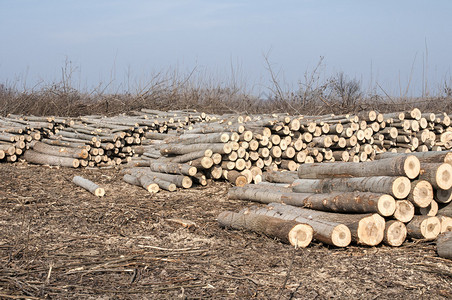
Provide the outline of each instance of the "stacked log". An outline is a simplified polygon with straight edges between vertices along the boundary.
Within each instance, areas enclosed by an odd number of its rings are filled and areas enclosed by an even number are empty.
[[[350,228],[353,243],[375,246],[381,242],[393,246],[401,246],[406,238],[432,240],[441,233],[452,230],[451,206],[452,180],[452,169],[450,164],[443,161],[449,156],[446,152],[435,155],[431,155],[425,160],[420,156],[401,154],[392,155],[378,160],[358,163],[337,162],[302,165],[297,170],[298,179],[294,179],[293,172],[273,172],[265,174],[264,179],[269,179],[277,183],[263,183],[232,188],[228,192],[229,198],[264,203],[268,206],[259,210],[262,214],[274,216],[275,210],[281,213],[275,217],[294,221],[297,217],[340,223]],[[440,209],[445,213],[437,216],[438,206],[438,197],[448,204]],[[313,226],[315,236],[316,227]],[[367,234],[365,230],[359,228],[367,228]]]

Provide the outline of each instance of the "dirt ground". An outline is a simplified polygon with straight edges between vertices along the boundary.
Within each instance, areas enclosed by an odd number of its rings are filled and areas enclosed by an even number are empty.
[[[242,201],[229,201],[226,196],[228,187],[226,183],[211,183],[207,186],[174,192],[161,192],[152,196],[143,189],[124,183],[118,170],[103,170],[59,169],[17,163],[0,165],[0,299],[207,299],[325,299],[329,298],[348,299],[443,299],[452,298],[452,262],[436,256],[434,243],[408,241],[401,248],[351,246],[344,249],[333,248],[314,242],[308,248],[295,251],[292,247],[258,234],[219,228],[215,218],[221,210],[238,210],[252,204]],[[74,175],[81,175],[102,185],[106,191],[106,197],[97,198],[70,182]],[[186,228],[170,220],[180,218],[195,222],[195,227]]]

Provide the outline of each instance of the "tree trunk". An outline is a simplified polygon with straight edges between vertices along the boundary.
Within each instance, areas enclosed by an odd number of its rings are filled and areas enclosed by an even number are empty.
[[[438,256],[439,256],[443,258],[452,259],[452,232],[446,232],[439,235],[436,242]]]
[[[298,193],[288,192],[284,190],[278,190],[267,188],[263,188],[252,185],[233,189],[229,191],[228,195],[230,199],[237,199],[265,203],[277,202],[300,207],[304,207],[322,211],[349,213],[371,213],[375,212],[385,216],[390,216],[394,214],[396,205],[394,200],[390,195],[361,192],[339,193],[320,194],[306,193]]]
[[[282,213],[286,212],[295,214],[303,217],[333,222],[337,222],[345,225],[350,229],[353,241],[359,244],[374,246],[382,242],[384,236],[385,222],[384,218],[377,214],[342,214],[327,212],[323,212],[276,203],[272,203],[268,206]]]
[[[235,229],[245,229],[266,235],[271,238],[277,238],[283,242],[288,243],[298,248],[299,247],[303,248],[308,246],[312,240],[313,234],[312,226],[294,221],[288,221],[269,216],[261,215],[250,212],[240,213],[236,213],[229,211],[224,211],[217,217],[220,226],[227,227],[231,227]]]
[[[242,187],[246,185],[247,184],[247,180],[246,176],[243,175],[237,171],[233,170],[229,170],[231,171],[227,171],[227,180],[234,185],[238,187]]]
[[[30,144],[34,151],[50,155],[56,156],[69,157],[81,159],[85,159],[88,158],[88,152],[86,149],[74,148],[62,147],[52,146],[38,141],[34,141]]]
[[[407,231],[406,227],[404,223],[396,220],[391,220],[387,222],[386,222],[385,226],[383,242],[388,245],[396,247],[402,245],[405,240],[407,236]]]
[[[287,172],[272,171],[263,173],[263,180],[265,181],[277,183],[291,183],[298,178],[296,172],[286,171]]]
[[[213,151],[210,149],[206,149],[208,150],[203,150],[192,152],[187,153],[182,155],[174,156],[176,157],[171,157],[169,158],[171,162],[176,163],[183,163],[187,162],[203,157],[210,157],[213,155]]]
[[[438,189],[449,190],[452,186],[452,165],[444,163],[424,163],[426,164],[421,164],[421,168],[419,176],[419,179],[425,180],[431,183],[434,188]]]
[[[80,176],[74,176],[73,180],[71,181],[75,184],[85,189],[91,193],[98,197],[103,197],[105,194],[105,190],[93,182]]]
[[[155,172],[173,174],[177,174],[190,176],[194,176],[197,172],[197,171],[196,167],[191,166],[187,164],[182,164],[166,162],[151,161],[149,165],[151,170]]]
[[[253,213],[258,214],[265,215],[278,218],[285,220],[293,220],[297,222],[310,225],[313,228],[314,232],[313,236],[315,240],[331,245],[338,247],[345,247],[349,245],[351,241],[351,234],[349,228],[345,225],[337,222],[333,222],[321,220],[315,220],[311,218],[305,218],[294,214],[280,213],[274,210],[269,209],[265,208],[253,208],[252,211]]]
[[[420,216],[417,215],[406,225],[407,229],[408,237],[412,238],[421,239],[433,240],[439,235],[441,228],[440,220],[436,217],[424,216]]]
[[[415,156],[407,155],[408,156],[397,157],[373,161],[358,163],[339,162],[327,163],[316,163],[308,165],[307,164],[301,165],[298,170],[298,174],[299,178],[308,178],[312,179],[336,177],[360,177],[383,176],[405,176],[412,179],[419,175],[420,165],[419,161]]]
[[[183,145],[169,145],[161,148],[161,155],[177,155],[186,154],[191,152],[195,152],[209,149],[216,153],[225,154],[229,154],[232,150],[230,143],[209,143],[205,144],[201,144]]]
[[[376,176],[374,177],[365,177],[343,178],[308,179],[297,179],[292,184],[292,189],[294,192],[311,193],[330,193],[334,191],[337,192],[350,192],[357,191],[378,193],[389,194],[399,199],[403,199],[407,197],[410,191],[410,182],[407,177],[393,176]]]
[[[173,183],[178,187],[183,188],[190,188],[192,185],[192,180],[188,176],[172,174],[160,173],[151,171],[149,168],[131,168],[133,169],[125,170],[125,171],[132,175],[136,176],[144,174],[150,176],[152,179],[159,178],[163,180],[168,182]]]
[[[419,159],[421,163],[447,163],[452,164],[452,152],[450,151],[430,151],[426,152],[414,152],[409,154],[415,156]],[[391,158],[391,157],[407,155],[402,153],[385,152],[377,155],[376,159],[380,159]]]
[[[24,158],[27,162],[44,165],[57,166],[70,167],[77,168],[80,164],[79,160],[67,157],[55,156],[45,154],[33,151],[34,150],[27,150],[24,154]]]

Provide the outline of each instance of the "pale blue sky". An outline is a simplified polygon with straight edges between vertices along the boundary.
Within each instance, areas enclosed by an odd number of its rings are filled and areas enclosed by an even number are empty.
[[[231,68],[240,81],[260,91],[271,85],[264,58],[265,53],[285,86],[296,87],[299,80],[303,80],[304,73],[313,69],[319,61],[320,55],[324,57],[321,75],[326,78],[340,71],[362,80],[364,88],[368,88],[372,79],[390,93],[398,97],[400,88],[405,89],[412,73],[411,93],[418,94],[423,87],[423,66],[427,68],[426,75],[429,91],[436,92],[445,79],[450,83],[452,59],[452,0],[422,1],[350,1],[301,0],[297,1],[204,1],[200,0],[160,1],[100,1],[0,0],[0,83],[26,80],[28,87],[42,81],[46,83],[61,79],[61,69],[67,57],[77,69],[75,82],[82,88],[91,88],[114,79],[112,85],[122,90],[127,89],[127,81],[133,86],[146,81],[155,73],[177,68],[180,73],[187,73],[195,67],[198,76],[227,84],[231,81]]]

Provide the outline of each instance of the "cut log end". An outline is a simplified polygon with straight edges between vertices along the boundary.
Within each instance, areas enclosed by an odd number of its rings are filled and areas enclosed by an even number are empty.
[[[452,233],[452,217],[444,216],[438,216],[438,217],[440,221],[441,226],[440,233],[449,232],[451,231]]]
[[[398,177],[394,182],[392,188],[392,192],[394,196],[398,199],[402,199],[406,198],[409,194],[410,193],[411,185],[410,180],[406,177]]]
[[[396,201],[396,208],[393,217],[398,220],[404,223],[410,222],[413,217],[415,212],[415,210],[414,205],[410,202],[406,200],[398,200],[400,201]]]
[[[332,244],[338,247],[347,247],[351,242],[351,234],[350,230],[346,225],[342,224],[336,226],[333,230],[331,234],[331,238]]]
[[[423,236],[426,239],[432,240],[436,238],[440,233],[441,229],[441,225],[440,220],[436,217],[429,217],[427,218],[421,222],[420,229]]]
[[[311,242],[313,237],[313,231],[312,227],[306,224],[299,224],[294,227],[290,231],[288,235],[288,239],[291,245],[296,247],[299,248],[304,248],[308,246]]]
[[[419,180],[421,181],[417,181],[412,191],[412,201],[415,205],[419,207],[424,208],[430,205],[430,204],[433,200],[433,190],[432,186],[429,182],[424,180]]]
[[[152,193],[157,193],[160,189],[158,185],[159,184],[154,183],[153,183],[149,184],[149,185],[145,187],[148,192],[154,194]]]
[[[452,186],[452,166],[448,164],[444,163],[439,166],[436,175],[436,182],[439,188],[446,190],[450,189]]]
[[[420,170],[420,162],[418,158],[416,156],[412,155],[408,155],[404,163],[404,168],[403,166],[406,176],[411,179],[412,179],[416,178],[419,174]]]
[[[358,243],[370,246],[375,246],[379,244],[383,241],[384,235],[385,226],[385,222],[384,218],[377,214],[373,214],[373,215],[363,218],[359,221],[358,232]]]
[[[441,203],[448,203],[452,201],[452,188],[447,190],[440,189],[436,189],[435,198],[435,200]]]
[[[105,195],[105,191],[104,189],[99,187],[100,188],[98,188],[94,191],[94,195],[98,197],[103,197]]]
[[[388,245],[390,246],[397,247],[402,245],[405,240],[407,236],[407,230],[405,224],[399,221],[395,220],[390,220],[392,221],[387,222],[385,226],[385,229],[383,242]]]
[[[377,206],[378,212],[381,215],[387,217],[393,215],[395,211],[396,207],[396,202],[394,198],[392,196],[388,195],[382,195],[378,200]]]

